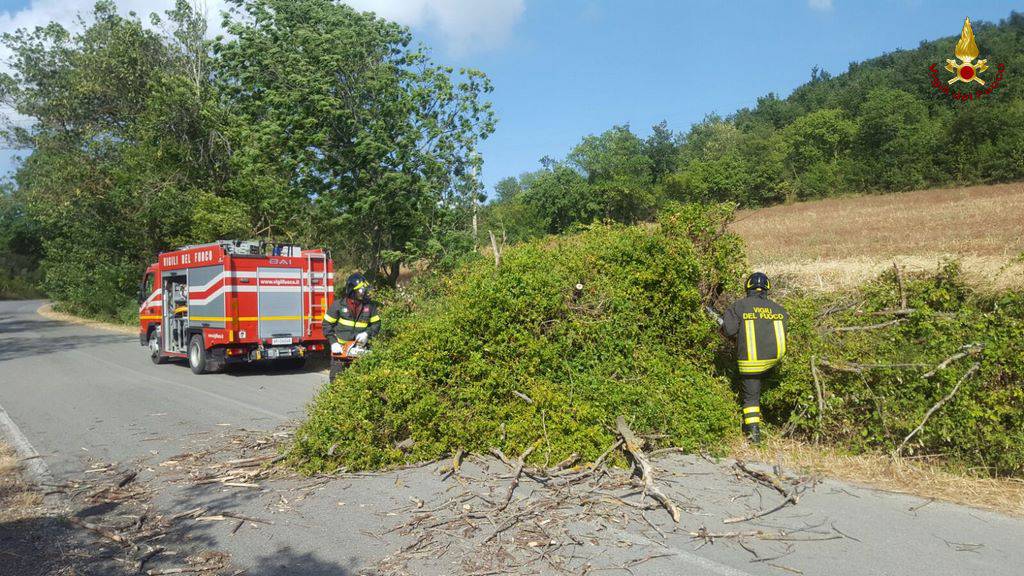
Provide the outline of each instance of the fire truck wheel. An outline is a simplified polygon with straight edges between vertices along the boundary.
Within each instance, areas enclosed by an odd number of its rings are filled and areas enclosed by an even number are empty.
[[[202,335],[196,333],[190,340],[188,352],[189,365],[193,373],[198,374],[204,374],[207,370],[207,351],[205,347]]]
[[[149,336],[148,344],[151,354],[151,359],[153,363],[158,365],[167,363],[167,358],[161,354],[159,342],[160,336],[159,329],[152,331]]]

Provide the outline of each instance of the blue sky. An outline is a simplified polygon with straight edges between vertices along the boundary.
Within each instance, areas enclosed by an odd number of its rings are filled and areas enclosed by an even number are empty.
[[[436,60],[458,67],[476,67],[488,73],[496,89],[491,96],[500,121],[496,131],[480,148],[485,164],[482,176],[488,190],[502,177],[536,169],[542,156],[561,158],[583,137],[626,122],[644,136],[651,125],[665,119],[674,130],[684,130],[711,112],[727,115],[771,90],[783,96],[808,79],[815,64],[834,74],[846,71],[848,64],[900,48],[914,48],[923,40],[958,34],[964,19],[996,21],[1024,5],[1002,1],[894,1],[796,0],[781,2],[530,0],[351,0],[360,9],[370,9],[410,26],[418,39],[431,46]],[[0,31],[53,19],[68,20],[73,11],[89,7],[88,0],[0,0]],[[118,3],[142,12],[165,1],[126,0]],[[10,173],[14,163],[0,157],[0,173]],[[209,0],[210,13],[215,13],[220,3]]]

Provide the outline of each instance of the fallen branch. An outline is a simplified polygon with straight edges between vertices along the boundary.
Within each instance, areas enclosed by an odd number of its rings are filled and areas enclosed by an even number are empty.
[[[785,497],[789,497],[790,494],[776,476],[772,475],[749,468],[741,459],[735,462],[734,467],[746,474],[759,483],[775,490]]]
[[[143,571],[145,563],[147,562],[155,556],[165,551],[165,547],[157,546],[158,547],[153,547],[139,557],[136,562],[136,572],[140,573]]]
[[[817,362],[818,367],[827,368],[834,371],[860,374],[867,370],[882,369],[901,369],[920,368],[929,366],[930,365],[919,363],[863,363],[845,362],[841,364],[830,363],[827,359],[819,359]]]
[[[515,390],[514,391],[513,389],[512,394],[518,397],[523,400],[529,404],[533,404],[534,402],[529,396],[525,394]]]
[[[955,353],[945,359],[941,362],[932,370],[922,376],[925,379],[929,379],[955,361],[980,351],[984,348],[984,345],[980,343],[973,343],[962,346],[957,353]]]
[[[961,377],[950,392],[931,407],[926,413],[920,424],[906,436],[894,452],[894,456],[899,457],[905,445],[917,434],[922,431],[925,424],[932,415],[938,410],[956,394],[963,382],[980,368],[980,363],[975,363]]]
[[[145,573],[149,576],[163,576],[176,574],[195,573],[219,570],[223,568],[222,564],[214,566],[196,566],[173,568],[154,570],[150,570]]]
[[[767,510],[763,510],[744,517],[738,517],[725,519],[722,523],[727,524],[745,522],[771,514],[783,508],[789,504],[797,505],[799,499],[799,495],[797,491],[799,484],[788,490],[784,487],[776,476],[751,469],[742,461],[737,461],[734,466],[739,470],[743,472],[759,483],[767,487],[774,489],[784,497],[783,501],[773,508]]]
[[[904,281],[902,271],[897,262],[894,259],[893,264],[900,300],[900,309],[905,311],[908,307],[907,296],[905,290]]]
[[[72,516],[68,518],[68,521],[80,527],[93,532],[107,539],[120,544],[125,545],[130,543],[129,539],[104,527],[89,523]]]
[[[649,494],[668,511],[674,522],[679,523],[680,512],[674,503],[654,485],[653,468],[649,460],[642,450],[640,442],[626,423],[624,417],[620,415],[616,419],[617,430],[624,442],[624,448],[631,455],[635,467],[639,468],[643,485],[643,494]]]
[[[872,325],[866,325],[844,326],[832,328],[829,332],[846,332],[879,329],[895,325],[901,323],[905,318],[897,318],[892,320]]]
[[[516,462],[513,470],[511,482],[504,501],[498,506],[497,510],[502,511],[508,506],[511,501],[515,490],[518,485],[520,477],[522,473],[525,460],[536,447],[536,442],[525,450],[520,456]]]
[[[815,389],[818,408],[817,418],[818,430],[820,432],[822,428],[823,414],[824,414],[825,406],[823,395],[823,391],[818,370],[815,361],[815,356],[811,354],[810,361],[810,366],[813,379],[815,385]]]

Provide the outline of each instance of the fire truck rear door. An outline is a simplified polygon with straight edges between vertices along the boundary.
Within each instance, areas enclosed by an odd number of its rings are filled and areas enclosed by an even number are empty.
[[[302,303],[301,272],[300,268],[277,268],[259,267],[257,273],[259,328],[259,338],[302,337]]]

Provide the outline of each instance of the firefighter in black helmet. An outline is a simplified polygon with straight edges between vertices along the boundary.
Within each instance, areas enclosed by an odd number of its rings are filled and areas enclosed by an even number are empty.
[[[371,285],[361,273],[353,273],[347,278],[343,292],[343,298],[336,300],[328,312],[324,315],[322,327],[324,336],[332,346],[332,353],[344,342],[356,341],[363,346],[380,331],[380,320],[377,303],[371,300]]]
[[[746,297],[732,304],[723,315],[722,329],[725,335],[736,341],[739,372],[742,382],[743,410],[743,431],[752,443],[759,443],[761,414],[759,404],[763,378],[784,357],[786,350],[786,333],[789,315],[781,305],[769,299],[770,281],[764,273],[756,272],[745,281]]]

